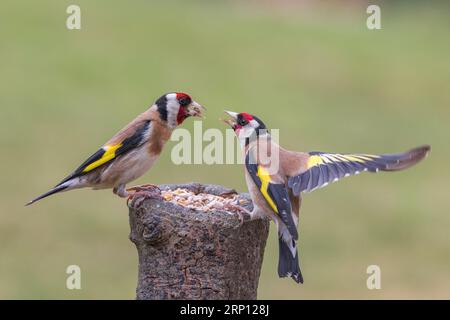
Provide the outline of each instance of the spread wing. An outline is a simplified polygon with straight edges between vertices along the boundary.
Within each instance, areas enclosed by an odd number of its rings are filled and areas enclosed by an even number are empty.
[[[298,240],[298,235],[297,228],[293,219],[291,205],[288,192],[285,184],[279,183],[275,183],[264,166],[256,164],[251,158],[250,153],[247,153],[245,160],[245,166],[252,179],[271,208],[280,218],[287,227],[294,240]]]
[[[424,158],[430,150],[430,146],[422,146],[400,154],[379,155],[357,154],[344,154],[317,152],[310,152],[305,171],[295,176],[290,177],[288,181],[288,187],[292,189],[294,195],[298,195],[302,192],[310,192],[325,186],[342,178],[365,171],[371,172],[386,171],[393,171],[405,169],[415,164]]]
[[[145,137],[150,127],[150,120],[146,120],[141,124],[132,132],[128,136],[118,140],[118,142],[105,145],[92,155],[84,162],[71,174],[58,184],[58,186],[72,179],[86,174],[109,163],[118,157],[125,154],[141,145],[145,141]]]

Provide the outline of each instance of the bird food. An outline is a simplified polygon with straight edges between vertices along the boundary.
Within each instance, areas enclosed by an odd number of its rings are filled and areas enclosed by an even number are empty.
[[[217,211],[224,211],[234,213],[245,212],[246,210],[240,206],[249,204],[249,201],[245,199],[239,199],[238,194],[226,194],[226,196],[221,196],[205,193],[199,193],[197,194],[187,189],[178,188],[174,190],[162,190],[161,193],[164,200],[168,201],[181,206],[206,212]]]

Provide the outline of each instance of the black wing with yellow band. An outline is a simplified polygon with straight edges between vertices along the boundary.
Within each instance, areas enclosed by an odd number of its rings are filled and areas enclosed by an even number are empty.
[[[386,171],[393,171],[405,169],[415,164],[425,157],[430,150],[430,146],[422,146],[400,154],[377,155],[359,154],[342,154],[318,152],[310,152],[306,171],[298,175],[289,178],[288,183],[288,187],[292,189],[294,195],[298,195],[302,192],[310,192],[325,186],[342,178],[365,171],[371,172]]]
[[[121,142],[114,145],[106,145],[101,148],[84,162],[70,175],[62,181],[59,185],[60,185],[76,177],[78,177],[91,172],[96,169],[101,167],[109,163],[113,160],[120,156],[125,154],[141,145],[144,141],[146,132],[148,132],[150,124],[150,121],[145,121],[135,132],[135,133]]]
[[[247,154],[245,161],[246,168],[264,198],[272,209],[280,218],[287,227],[289,232],[295,241],[298,239],[298,234],[296,226],[291,213],[292,212],[288,192],[284,184],[276,183],[273,182],[266,168],[251,161],[250,162],[251,155]]]

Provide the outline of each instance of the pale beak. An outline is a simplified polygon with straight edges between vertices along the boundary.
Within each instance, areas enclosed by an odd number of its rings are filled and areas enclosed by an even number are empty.
[[[205,107],[194,101],[192,101],[187,110],[188,114],[191,116],[193,116],[203,118],[203,113],[206,109]]]
[[[234,129],[236,125],[236,121],[238,117],[238,113],[230,111],[226,111],[226,109],[224,112],[229,115],[232,119],[220,119],[224,122],[229,125]]]
[[[225,111],[227,110],[223,111],[226,113],[234,119],[236,120],[237,119],[239,114],[235,112],[229,111]]]

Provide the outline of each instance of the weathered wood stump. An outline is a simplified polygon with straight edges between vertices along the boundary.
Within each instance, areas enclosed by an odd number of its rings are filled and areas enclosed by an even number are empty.
[[[269,221],[264,219],[241,222],[238,215],[219,210],[204,212],[177,205],[162,199],[139,199],[137,195],[129,204],[130,231],[130,240],[136,245],[139,258],[139,270],[137,290],[137,299],[256,299],[258,284],[265,246],[269,230]],[[183,185],[164,185],[159,187],[163,190],[188,189],[196,194],[203,193],[218,195],[229,194],[232,190],[220,186],[191,183]],[[248,194],[239,194],[239,199],[246,199],[247,205],[242,206],[251,211],[252,205]]]

